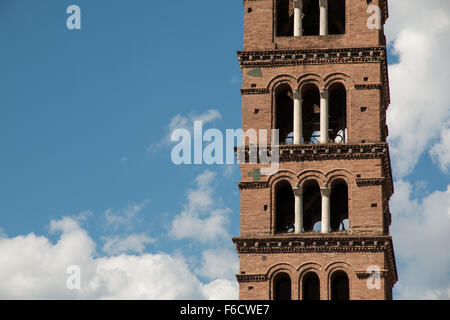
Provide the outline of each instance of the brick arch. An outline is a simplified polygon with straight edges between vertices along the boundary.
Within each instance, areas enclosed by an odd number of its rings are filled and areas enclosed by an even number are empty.
[[[343,169],[336,169],[327,173],[326,176],[327,186],[331,187],[333,183],[337,180],[341,179],[345,181],[349,187],[352,186],[352,187],[356,186],[356,181],[355,177],[352,173],[347,170]]]
[[[296,187],[298,179],[296,174],[290,171],[286,170],[281,170],[276,173],[270,176],[268,180],[268,183],[271,189],[274,189],[277,183],[282,182],[280,181],[286,180],[291,184],[292,188]]]
[[[273,95],[275,90],[278,86],[284,84],[288,84],[294,92],[297,86],[297,80],[293,77],[289,75],[285,74],[281,75],[276,76],[270,80],[267,86],[267,88],[273,97]]]
[[[298,90],[302,92],[303,87],[308,84],[315,84],[319,89],[319,90],[324,87],[325,87],[325,82],[323,78],[316,74],[310,73],[309,74],[305,74],[301,76],[297,79],[298,85]]]
[[[291,299],[292,299],[294,287],[294,283],[293,279],[295,278],[296,271],[294,267],[291,265],[287,263],[278,263],[273,265],[266,271],[266,276],[269,281],[269,300],[273,300],[274,298],[274,281],[277,276],[278,275],[284,273],[288,274],[290,278],[291,282]]]
[[[298,182],[297,186],[303,188],[305,184],[306,183],[311,180],[315,180],[319,185],[319,187],[321,187],[326,186],[327,182],[327,178],[322,172],[315,170],[309,170],[303,172],[298,175]]]
[[[327,272],[327,299],[331,301],[331,279],[334,273],[341,271],[345,272],[348,278],[349,284],[349,297],[351,301],[352,295],[352,291],[353,283],[357,280],[356,273],[353,268],[349,263],[342,261],[336,261],[329,264],[325,267],[325,271]]]
[[[327,90],[330,86],[336,83],[340,83],[344,85],[345,89],[348,91],[354,88],[355,87],[355,83],[353,79],[347,75],[343,73],[333,73],[324,78],[324,86]]]
[[[319,279],[319,284],[320,282],[319,288],[321,288],[324,281],[323,277],[322,266],[318,263],[312,262],[308,262],[301,265],[297,268],[298,274],[298,295],[299,299],[302,299],[304,295],[303,290],[303,280],[305,276],[306,275],[311,272],[316,274]],[[322,290],[320,290],[320,294],[322,297]]]

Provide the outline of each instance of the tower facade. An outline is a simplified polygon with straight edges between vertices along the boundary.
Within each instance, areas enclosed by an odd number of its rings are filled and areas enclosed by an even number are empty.
[[[271,134],[271,129],[279,129],[279,169],[269,174],[263,174],[265,165],[240,161],[241,236],[233,239],[240,261],[240,271],[237,277],[240,290],[240,299],[290,299],[294,300],[335,299],[392,299],[392,289],[397,280],[397,274],[392,239],[389,233],[391,218],[389,200],[394,192],[387,138],[386,111],[390,103],[386,45],[383,27],[388,15],[387,0],[244,0],[244,49],[237,54],[243,75],[242,102],[242,131],[265,129]],[[250,139],[244,139],[246,157],[250,156],[252,145]]]

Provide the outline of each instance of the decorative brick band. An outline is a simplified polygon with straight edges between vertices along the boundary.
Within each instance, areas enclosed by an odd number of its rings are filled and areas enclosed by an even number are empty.
[[[378,63],[386,60],[386,47],[372,47],[370,48],[358,48],[336,49],[319,49],[297,50],[256,51],[238,51],[238,59],[242,68],[271,68],[283,66],[308,65],[327,64],[360,63]]]
[[[381,84],[356,84],[355,87],[356,90],[379,90],[383,88],[383,85]]]
[[[266,182],[239,182],[239,184],[238,185],[240,190],[255,189],[260,189],[269,188],[269,184]]]
[[[247,238],[233,238],[236,250],[238,254],[278,254],[282,253],[287,254],[314,253],[343,253],[354,252],[371,253],[386,252],[388,263],[393,273],[386,276],[391,280],[393,284],[397,282],[398,278],[391,236],[351,236],[339,234],[329,234],[321,236],[308,234],[302,234],[300,235],[292,235],[281,237]]]
[[[384,182],[387,186],[389,199],[393,195],[394,191],[388,143],[377,143],[375,144],[325,144],[303,145],[283,145],[279,147],[280,153],[279,161],[282,162],[321,161],[349,159],[382,159],[386,177]],[[250,158],[250,152],[257,152],[251,150],[247,147],[245,150],[245,162],[248,163]],[[380,184],[380,181],[371,181],[374,179],[363,179],[359,182],[363,184],[372,183]],[[234,149],[239,160],[240,160],[238,147]],[[258,156],[258,163],[260,161]]]
[[[364,179],[358,178],[360,179],[356,179],[357,184],[359,187],[370,186],[376,186],[383,185],[386,179],[384,178],[372,178]]]
[[[262,274],[250,275],[238,274],[237,276],[236,274],[237,281],[240,283],[259,282],[264,282],[268,280],[267,276]]]
[[[388,277],[388,271],[380,271],[378,274],[374,272],[361,271],[357,271],[356,274],[359,280],[360,279],[368,279],[369,277],[373,277],[386,278]]]
[[[241,94],[244,95],[264,94],[268,94],[271,92],[268,89],[264,88],[252,88],[250,89],[241,89]]]

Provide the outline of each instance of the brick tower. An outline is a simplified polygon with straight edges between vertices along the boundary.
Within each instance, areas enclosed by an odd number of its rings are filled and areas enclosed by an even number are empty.
[[[241,179],[239,186],[241,198],[241,235],[233,240],[240,259],[240,272],[237,276],[240,289],[240,299],[344,300],[349,299],[392,299],[392,289],[397,280],[396,265],[392,241],[389,231],[391,220],[389,201],[394,191],[387,138],[386,111],[390,102],[385,38],[383,26],[388,16],[387,0],[244,0],[244,49],[237,54],[243,75],[242,101],[242,129],[278,129],[280,141],[279,170],[274,174],[261,175],[262,164],[240,163]],[[246,152],[250,153],[251,145],[245,140]]]

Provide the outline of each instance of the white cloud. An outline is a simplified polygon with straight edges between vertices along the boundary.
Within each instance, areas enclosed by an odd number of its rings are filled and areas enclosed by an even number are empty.
[[[237,282],[225,279],[218,279],[203,286],[203,293],[208,300],[239,300],[239,290]]]
[[[430,150],[430,154],[434,162],[438,164],[444,173],[448,173],[450,169],[450,121],[445,127],[441,129],[440,139],[438,143],[434,145],[432,149]]]
[[[195,179],[196,189],[189,190],[187,194],[187,203],[181,213],[176,216],[172,222],[170,236],[176,239],[182,239],[191,238],[202,242],[206,242],[216,240],[220,238],[228,238],[230,237],[226,229],[229,223],[229,215],[231,211],[229,208],[220,205],[220,200],[214,198],[214,189],[213,185],[215,182],[216,174],[210,171],[206,170]]]
[[[195,120],[196,121],[202,121],[204,125],[211,123],[222,118],[221,114],[218,110],[210,109],[203,113],[199,114],[191,114],[186,116],[179,114],[175,115],[170,121],[170,122],[166,128],[164,137],[157,143],[153,143],[147,148],[147,152],[152,152],[156,151],[162,147],[172,144],[171,139],[172,132],[178,129],[186,129],[192,132],[193,130]]]
[[[50,228],[52,232],[61,232],[60,238],[55,245],[46,237],[32,234],[10,238],[0,239],[0,299],[207,299],[229,299],[237,297],[237,288],[235,282],[224,279],[216,279],[209,283],[202,283],[189,268],[183,256],[160,253],[156,254],[144,254],[139,256],[121,255],[113,257],[98,257],[95,248],[95,244],[86,231],[82,229],[73,218],[64,218],[57,221],[52,221]],[[66,272],[67,266],[78,265],[81,270],[81,290],[67,290],[66,282],[69,276]]]
[[[443,299],[450,299],[450,273],[450,252],[449,248],[450,238],[450,214],[450,184],[446,191],[436,191],[421,199],[416,199],[412,196],[414,188],[408,181],[398,180],[396,184],[396,192],[391,203],[391,209],[393,213],[393,222],[391,232],[393,236],[399,270],[399,282],[396,286],[396,292],[399,299],[424,299],[428,298]]]
[[[448,89],[450,85],[450,62],[448,58],[450,53],[450,43],[448,39],[450,31],[450,2],[446,0],[423,1],[419,0],[411,0],[406,4],[402,1],[390,1],[390,18],[386,26],[387,36],[393,48],[399,59],[399,63],[390,66],[389,70],[391,90],[391,106],[387,114],[390,133],[390,141],[393,161],[394,173],[400,177],[407,176],[414,168],[420,156],[430,147],[433,140],[439,135],[441,126],[450,118],[450,97]]]
[[[107,226],[111,227],[115,230],[121,227],[127,228],[128,229],[132,229],[133,225],[138,214],[140,212],[144,209],[148,202],[148,199],[140,203],[132,203],[128,204],[126,208],[119,210],[107,209],[104,214]]]
[[[218,249],[214,250],[207,250],[203,252],[202,258],[202,262],[200,268],[196,272],[197,274],[202,276],[208,279],[215,279],[220,278],[232,280],[235,279],[235,275],[239,272],[239,261],[236,253],[230,250],[226,249]]]
[[[115,255],[123,253],[132,252],[142,254],[145,249],[147,244],[151,244],[156,242],[156,239],[151,238],[144,234],[132,234],[125,237],[118,236],[106,237],[101,238],[105,243],[103,247],[104,252],[110,255]]]

